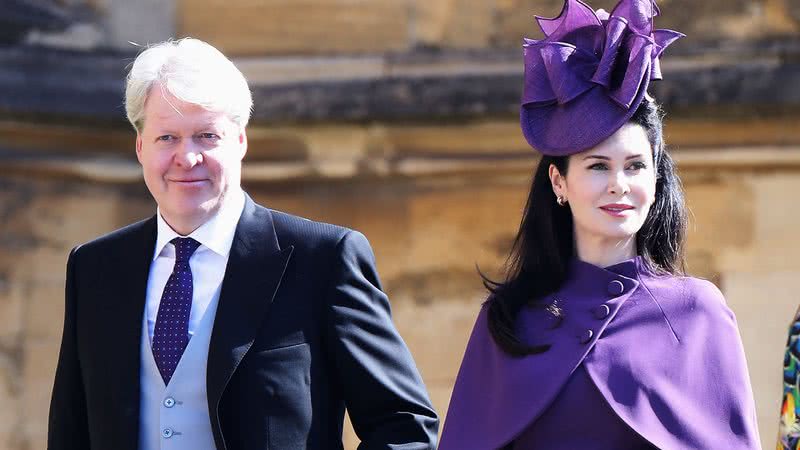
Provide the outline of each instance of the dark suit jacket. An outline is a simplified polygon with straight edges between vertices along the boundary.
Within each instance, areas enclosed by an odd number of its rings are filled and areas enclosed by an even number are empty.
[[[235,233],[209,347],[207,380],[208,408],[217,449],[340,449],[345,407],[361,442],[359,449],[435,449],[438,420],[409,351],[392,324],[388,300],[381,290],[371,249],[364,235],[341,227],[315,222],[260,207],[248,197]],[[138,449],[140,344],[147,278],[156,240],[156,218],[152,217],[73,249],[67,265],[65,324],[50,409],[48,443],[49,450],[134,450]]]

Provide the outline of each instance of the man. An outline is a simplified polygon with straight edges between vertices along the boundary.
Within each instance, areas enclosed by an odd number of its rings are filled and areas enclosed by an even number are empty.
[[[392,323],[387,299],[381,290],[368,241],[358,232],[289,215],[256,205],[240,188],[241,162],[247,150],[246,126],[253,102],[245,78],[225,56],[203,41],[185,39],[156,45],[139,54],[130,71],[126,91],[126,114],[137,132],[136,151],[147,186],[158,206],[156,216],[72,249],[67,266],[65,325],[50,410],[48,449],[152,450],[159,449],[342,449],[343,414],[346,407],[363,449],[435,449],[438,421],[411,356]]]

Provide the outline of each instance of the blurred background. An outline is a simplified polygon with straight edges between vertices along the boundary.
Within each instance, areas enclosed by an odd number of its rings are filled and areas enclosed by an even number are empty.
[[[206,40],[231,57],[249,79],[256,101],[243,177],[246,190],[259,202],[275,209],[359,229],[372,241],[384,286],[392,301],[395,320],[414,355],[439,412],[444,416],[466,340],[484,295],[475,266],[496,276],[517,229],[537,154],[527,147],[518,128],[518,103],[522,82],[521,37],[540,37],[532,15],[556,16],[563,3],[559,0],[0,0],[0,450],[45,449],[48,404],[62,327],[65,261],[71,247],[153,213],[156,208],[143,184],[134,153],[134,133],[123,117],[124,71],[141,46],[173,37],[192,36]],[[712,280],[721,288],[738,318],[756,398],[764,448],[774,448],[782,385],[781,369],[787,329],[800,299],[794,290],[798,279],[800,158],[800,0],[662,0],[657,27],[678,29],[690,36],[671,46],[663,63],[665,79],[652,90],[668,111],[666,137],[679,164],[692,216],[688,263],[691,274]],[[611,10],[614,0],[594,0],[592,6]],[[357,441],[348,430],[347,448],[355,448]]]

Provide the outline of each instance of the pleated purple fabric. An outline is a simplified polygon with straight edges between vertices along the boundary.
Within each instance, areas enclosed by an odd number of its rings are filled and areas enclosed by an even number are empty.
[[[684,35],[672,30],[653,30],[653,20],[660,12],[654,0],[621,0],[610,14],[601,10],[597,12],[580,0],[566,0],[562,13],[554,19],[536,18],[546,38],[539,40],[524,39],[525,81],[521,103],[521,125],[523,133],[530,145],[543,154],[554,156],[563,156],[584,151],[597,145],[610,136],[630,119],[645,96],[650,80],[661,78],[659,59],[666,47]]]

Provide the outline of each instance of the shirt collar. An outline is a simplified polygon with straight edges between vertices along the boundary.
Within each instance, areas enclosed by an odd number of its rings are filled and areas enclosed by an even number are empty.
[[[176,237],[190,237],[220,256],[228,257],[237,225],[245,204],[244,192],[238,188],[235,192],[230,192],[217,213],[210,219],[187,236],[182,236],[173,230],[162,217],[159,209],[157,209],[157,239],[153,259],[161,255],[168,243]]]

